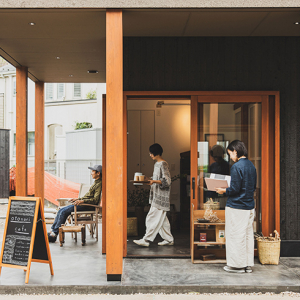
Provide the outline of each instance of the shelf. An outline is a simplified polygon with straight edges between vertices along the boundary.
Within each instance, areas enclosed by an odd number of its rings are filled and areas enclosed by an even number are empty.
[[[227,243],[223,242],[208,242],[210,241],[206,242],[195,242],[194,240],[194,245],[204,245],[202,246],[209,245],[224,245]]]
[[[192,205],[192,224],[195,224],[192,226],[191,241],[192,245],[191,254],[192,262],[198,264],[207,264],[205,263],[214,264],[227,264],[225,259],[226,255],[226,246],[225,239],[219,239],[219,229],[224,231],[225,225],[225,211],[218,211],[218,217],[220,218],[220,222],[203,222],[204,216],[204,210],[194,210],[194,207]],[[201,255],[206,255],[208,254],[215,254],[216,259],[212,260],[204,260],[200,259]],[[200,233],[206,233],[206,242],[200,241]]]

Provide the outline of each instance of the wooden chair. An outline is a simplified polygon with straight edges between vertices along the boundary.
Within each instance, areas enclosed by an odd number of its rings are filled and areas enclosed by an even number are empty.
[[[87,226],[92,237],[96,234],[96,239],[98,242],[98,221],[100,209],[100,205],[101,201],[100,201],[99,205],[85,204],[81,204],[81,206],[87,206],[91,207],[91,210],[87,211],[77,211],[77,207],[75,205],[74,210],[74,211],[68,218],[66,222],[67,226],[69,223],[71,226],[86,225],[86,228]],[[81,184],[79,192],[78,199],[82,197],[89,191],[90,185],[85,184]],[[56,199],[59,203],[59,208],[66,206],[71,204],[67,201],[71,199],[72,198],[62,198],[60,199]],[[75,239],[77,242],[77,234],[75,231]],[[73,238],[73,234],[72,232],[72,236]]]
[[[98,241],[98,223],[99,213],[101,208],[100,205],[101,201],[98,205],[86,204],[80,204],[80,206],[85,206],[89,207],[94,208],[94,210],[86,211],[77,211],[77,206],[74,207],[74,211],[71,215],[75,226],[81,225],[85,225],[87,227],[89,224],[89,230],[92,237],[95,235],[96,241]],[[77,242],[77,235],[75,232],[75,239]]]

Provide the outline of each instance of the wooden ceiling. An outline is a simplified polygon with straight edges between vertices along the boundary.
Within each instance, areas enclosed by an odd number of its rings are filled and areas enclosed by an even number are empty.
[[[39,80],[47,82],[105,82],[105,10],[98,9],[0,9],[0,55],[6,59],[15,66],[21,65],[29,67],[29,77],[35,81]],[[124,10],[123,21],[124,36],[175,36],[179,37],[198,36],[300,36],[300,25],[295,25],[294,22],[300,22],[300,9],[225,9],[163,10]],[[87,70],[98,70],[97,74],[89,74]],[[28,24],[32,22],[36,23],[33,27]]]

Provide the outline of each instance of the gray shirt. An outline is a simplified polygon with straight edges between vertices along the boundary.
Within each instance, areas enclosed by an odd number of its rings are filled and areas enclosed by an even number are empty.
[[[158,184],[154,183],[151,187],[149,201],[150,204],[155,207],[162,210],[166,211],[170,211],[170,199],[171,181],[171,177],[168,164],[165,160],[160,162],[156,162],[154,166],[153,176],[152,179],[155,180],[159,180],[163,183],[162,184]]]

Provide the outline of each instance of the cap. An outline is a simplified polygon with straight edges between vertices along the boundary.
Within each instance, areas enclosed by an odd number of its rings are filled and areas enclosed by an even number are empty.
[[[87,168],[101,173],[102,175],[102,166],[100,165],[94,165],[94,167],[89,167]]]

